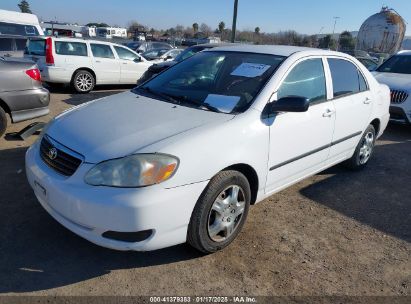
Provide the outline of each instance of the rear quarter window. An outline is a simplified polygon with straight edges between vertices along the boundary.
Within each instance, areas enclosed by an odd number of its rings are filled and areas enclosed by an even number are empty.
[[[87,56],[87,46],[85,43],[75,42],[70,42],[56,41],[55,44],[56,54],[62,55],[79,56]]]

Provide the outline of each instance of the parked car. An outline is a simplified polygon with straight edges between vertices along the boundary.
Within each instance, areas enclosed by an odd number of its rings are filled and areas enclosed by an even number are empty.
[[[177,63],[182,61],[203,50],[221,46],[232,45],[230,44],[204,44],[200,45],[196,45],[188,48],[181,52],[174,60],[156,63],[149,67],[145,73],[141,77],[137,82],[137,84],[141,84],[150,79],[156,75]]]
[[[236,238],[245,222],[250,206],[307,177],[343,161],[351,168],[360,169],[367,165],[373,152],[375,140],[382,134],[389,120],[389,90],[387,86],[379,84],[366,68],[354,58],[342,53],[287,46],[268,46],[245,45],[217,48],[201,52],[170,68],[151,80],[131,91],[79,106],[51,121],[43,131],[43,135],[26,153],[26,164],[28,180],[42,206],[60,223],[80,236],[102,246],[122,250],[152,250],[187,242],[199,250],[208,253],[223,249]]]
[[[405,124],[411,124],[411,99],[410,95],[411,89],[411,51],[401,51],[390,58],[377,68],[374,74],[375,78],[381,83],[388,85],[390,87],[391,93],[390,119],[395,122]]]
[[[12,123],[15,123],[49,114],[49,93],[46,89],[42,87],[40,72],[36,64],[31,61],[21,59],[0,57],[0,136],[2,136],[6,130],[7,126],[7,119],[6,115],[9,115]]]
[[[184,49],[155,49],[142,53],[141,55],[148,60],[153,61],[159,62],[168,61],[174,60],[183,50]]]
[[[70,85],[79,93],[87,93],[94,89],[94,85],[111,84],[135,84],[151,64],[138,54],[127,47],[112,43],[94,40],[89,40],[69,38],[59,38],[50,37],[46,38],[38,38],[30,39],[25,53],[25,57],[36,61],[39,66],[43,80],[51,85],[56,84],[63,84]]]
[[[367,57],[356,57],[356,59],[360,61],[369,71],[374,71],[378,66],[378,61],[375,60],[371,58]]]
[[[174,47],[173,46],[169,44],[164,42],[150,41],[137,41],[126,44],[126,46],[140,54],[153,49],[171,49]]]
[[[24,56],[24,52],[26,45],[27,41],[27,37],[22,36],[6,35],[0,35],[0,56],[5,57],[17,57],[21,58]]]

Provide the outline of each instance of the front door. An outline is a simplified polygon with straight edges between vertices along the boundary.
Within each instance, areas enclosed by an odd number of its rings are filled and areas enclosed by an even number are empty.
[[[333,134],[335,118],[335,111],[333,102],[327,100],[326,80],[322,58],[308,58],[297,62],[283,80],[278,90],[275,100],[289,96],[300,96],[310,99],[310,106],[307,112],[297,113],[279,113],[266,120],[270,127],[270,136],[268,168],[266,191],[268,193],[280,190],[288,185],[317,171],[324,166],[327,159]]]
[[[137,54],[123,47],[117,46],[113,46],[119,58],[120,63],[121,73],[120,82],[124,84],[136,84],[138,79],[140,78],[151,64],[143,59]]]

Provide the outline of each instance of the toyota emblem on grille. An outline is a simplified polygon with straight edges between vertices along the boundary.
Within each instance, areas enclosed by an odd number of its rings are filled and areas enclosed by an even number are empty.
[[[57,153],[58,155],[57,149],[53,147],[54,148],[50,148],[48,152],[48,156],[50,160],[53,160],[57,158]]]

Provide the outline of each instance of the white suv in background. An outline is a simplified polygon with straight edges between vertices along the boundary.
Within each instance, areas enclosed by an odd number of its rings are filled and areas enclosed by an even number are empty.
[[[29,40],[25,53],[25,57],[34,60],[39,66],[43,80],[50,84],[66,84],[71,85],[78,93],[89,93],[96,85],[111,84],[135,84],[152,63],[149,62],[138,54],[127,47],[116,44],[101,41],[67,38],[59,38],[50,37],[46,38],[34,38]]]
[[[411,51],[401,51],[387,60],[373,73],[377,80],[381,83],[388,85],[391,91],[390,119],[395,122],[409,124],[411,123]]]

